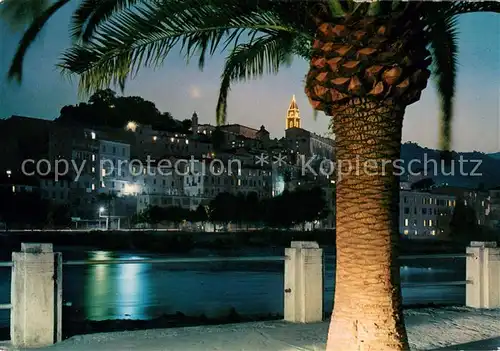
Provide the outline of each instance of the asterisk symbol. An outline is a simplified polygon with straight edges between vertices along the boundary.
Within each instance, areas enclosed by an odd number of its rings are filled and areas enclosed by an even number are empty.
[[[262,166],[269,163],[268,158],[270,158],[266,155],[264,155],[263,152],[260,156],[256,156],[256,165],[258,165]]]
[[[278,156],[273,156],[273,163],[278,165],[279,166],[285,165],[286,163],[286,156],[279,153]]]

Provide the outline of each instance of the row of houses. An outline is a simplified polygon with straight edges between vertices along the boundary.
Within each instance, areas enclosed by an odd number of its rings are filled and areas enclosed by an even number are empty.
[[[192,131],[188,134],[156,130],[148,125],[141,125],[132,121],[121,129],[101,128],[90,128],[86,126],[62,125],[56,122],[25,117],[15,116],[3,122],[6,127],[4,147],[15,150],[30,149],[29,153],[10,153],[16,156],[0,163],[1,172],[12,177],[7,182],[20,179],[17,175],[31,174],[29,190],[38,189],[42,197],[57,203],[70,204],[74,217],[89,218],[99,215],[100,204],[98,195],[109,194],[114,196],[113,216],[129,216],[152,205],[165,206],[178,206],[194,209],[201,204],[206,204],[221,192],[240,193],[255,193],[261,198],[279,195],[286,187],[292,189],[306,179],[293,176],[301,173],[296,161],[298,155],[309,157],[319,156],[333,158],[333,141],[318,136],[300,128],[300,124],[286,130],[284,139],[271,139],[264,126],[259,129],[234,124],[218,127],[223,136],[217,146],[213,139],[216,126],[198,124],[198,116],[195,112],[192,117]],[[295,155],[279,166],[272,162],[273,155]],[[24,136],[27,129],[31,139],[37,132],[42,134],[33,145]],[[271,162],[258,164],[257,157],[266,155]],[[64,176],[56,175],[55,170],[67,169]],[[297,113],[296,104],[292,101],[290,107]],[[327,179],[323,179],[323,184],[330,184]],[[24,186],[17,183],[19,190]],[[31,162],[25,163],[28,156]],[[330,225],[334,222],[331,216]]]

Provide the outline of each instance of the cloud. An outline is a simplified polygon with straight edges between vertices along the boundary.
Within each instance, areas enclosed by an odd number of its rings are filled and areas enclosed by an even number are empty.
[[[189,89],[189,96],[194,99],[197,99],[201,97],[201,91],[199,87],[197,86],[191,86]]]

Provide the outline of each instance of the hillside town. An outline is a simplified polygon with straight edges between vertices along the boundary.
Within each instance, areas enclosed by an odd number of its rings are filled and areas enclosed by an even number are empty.
[[[126,120],[123,126],[97,125],[89,119],[65,121],[62,117],[54,121],[22,116],[13,116],[2,121],[2,149],[5,157],[0,165],[2,190],[10,196],[28,194],[50,204],[47,214],[51,219],[41,218],[44,228],[101,229],[162,228],[179,228],[212,231],[217,229],[209,213],[214,211],[214,199],[223,195],[246,197],[254,196],[257,203],[301,190],[322,189],[322,210],[304,217],[301,223],[293,220],[278,222],[289,228],[314,229],[335,228],[335,190],[336,172],[324,172],[324,161],[335,162],[334,136],[327,137],[318,135],[302,128],[299,108],[293,95],[288,107],[283,109],[284,136],[272,138],[264,126],[256,127],[237,124],[214,125],[200,123],[200,117],[195,111],[190,118],[176,124],[163,126],[140,123],[133,119]],[[473,225],[494,229],[498,227],[500,208],[500,188],[485,189],[460,187],[436,183],[422,172],[413,173],[400,176],[400,235],[410,238],[446,238],[452,231],[450,227],[458,201],[471,216],[463,216]],[[226,214],[226,218],[218,218],[235,230],[241,228],[273,226],[260,218],[246,218],[244,214]],[[37,224],[13,218],[5,208],[0,219],[5,228],[38,228]],[[108,108],[113,109],[111,98],[103,93],[95,95],[93,104],[109,104]],[[294,211],[305,199],[297,199],[298,203],[281,207],[276,215]],[[153,207],[166,210],[155,219]],[[233,207],[246,207],[243,203],[235,202]],[[24,209],[25,216],[36,209]],[[204,222],[201,227],[193,223]],[[61,114],[69,110],[65,106]]]

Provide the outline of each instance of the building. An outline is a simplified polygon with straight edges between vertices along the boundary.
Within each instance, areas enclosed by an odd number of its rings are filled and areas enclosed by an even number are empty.
[[[295,95],[294,94],[288,108],[286,118],[285,139],[286,147],[292,152],[300,156],[303,156],[307,158],[313,157],[317,157],[321,159],[325,159],[334,160],[334,140],[313,133],[301,128],[301,119],[299,109],[295,99]]]
[[[288,148],[300,156],[304,156],[305,158],[316,157],[323,159],[334,160],[334,142],[332,139],[326,138],[301,128],[292,127],[285,130],[285,137]]]
[[[301,128],[301,123],[300,112],[297,104],[295,99],[295,95],[293,95],[289,107],[287,111],[286,119],[286,123],[285,130],[292,128]]]
[[[0,173],[5,173],[8,169],[15,173],[21,172],[22,161],[29,159],[38,160],[47,158],[49,151],[49,137],[52,125],[52,121],[43,119],[15,115],[5,119],[0,119],[0,150],[1,154]]]
[[[435,194],[427,192],[420,192],[404,190],[400,192],[400,211],[399,226],[401,234],[414,238],[445,237],[449,234],[449,225],[456,202],[455,196],[443,194]]]
[[[488,197],[488,193],[484,191],[479,191],[474,189],[470,189],[461,187],[444,186],[440,187],[436,187],[429,191],[435,194],[445,194],[454,196],[458,200],[463,200],[465,206],[467,206],[473,209],[476,217],[478,225],[487,225],[489,202]]]
[[[100,161],[100,165],[101,181],[99,187],[99,192],[110,192],[122,196],[126,191],[126,187],[130,182],[130,145],[123,142],[99,139],[99,151],[98,158]],[[96,190],[94,184],[92,190]]]
[[[211,164],[209,160],[199,160],[192,165],[192,169],[189,169],[184,178],[184,194],[189,196],[196,197],[215,198],[219,193],[243,194],[256,193],[259,198],[263,198],[271,196],[271,170],[256,166],[249,166],[239,163],[233,163],[229,162],[223,167],[218,167],[220,164]]]
[[[490,189],[488,193],[488,207],[486,211],[488,218],[489,226],[493,228],[500,228],[500,186]]]

